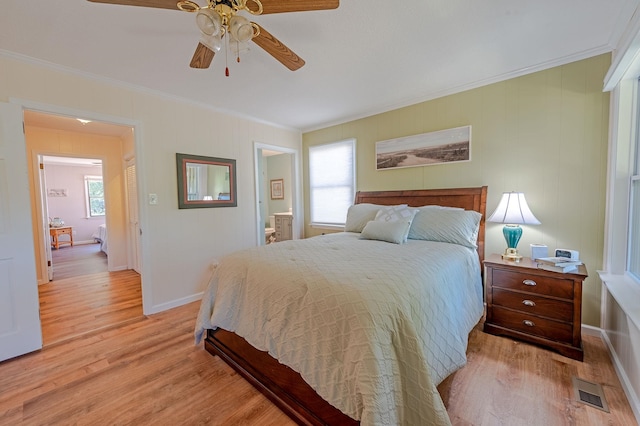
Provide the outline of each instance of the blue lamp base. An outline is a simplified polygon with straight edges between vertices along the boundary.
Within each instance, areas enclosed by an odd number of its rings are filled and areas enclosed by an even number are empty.
[[[519,261],[523,256],[519,255],[517,249],[517,245],[522,235],[522,228],[518,225],[512,225],[508,224],[503,227],[503,234],[505,238],[507,244],[507,248],[502,256],[503,259],[515,261]]]

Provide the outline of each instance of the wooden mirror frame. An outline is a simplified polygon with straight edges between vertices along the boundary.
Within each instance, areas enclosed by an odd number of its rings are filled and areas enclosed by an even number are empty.
[[[212,157],[176,153],[177,176],[178,188],[178,205],[179,209],[196,208],[227,207],[237,207],[236,172],[236,160]],[[226,167],[227,169],[225,173],[228,177],[228,186],[224,188],[229,191],[219,192],[218,196],[209,195],[213,199],[189,199],[187,187],[187,163],[193,163],[197,165],[217,166]],[[224,198],[220,200],[220,194],[225,194]]]

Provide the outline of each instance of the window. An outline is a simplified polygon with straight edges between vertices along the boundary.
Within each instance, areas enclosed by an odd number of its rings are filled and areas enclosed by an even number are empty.
[[[310,209],[311,224],[318,226],[344,226],[348,208],[353,204],[355,192],[355,138],[344,141],[309,147]]]
[[[200,166],[195,164],[191,165],[187,164],[186,166],[187,190],[187,201],[199,200],[201,199],[199,195],[199,178]]]
[[[634,141],[631,145],[632,155],[634,159],[630,181],[629,218],[628,253],[627,264],[627,270],[636,280],[640,280],[640,139],[640,108],[637,107],[637,103],[640,98],[640,85],[639,83],[636,93],[637,98],[636,103],[636,129]]]
[[[104,216],[105,214],[104,190],[102,176],[85,176],[85,189],[87,205],[86,205],[88,217]]]

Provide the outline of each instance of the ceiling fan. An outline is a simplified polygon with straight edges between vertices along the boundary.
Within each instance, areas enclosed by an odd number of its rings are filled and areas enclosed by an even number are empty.
[[[224,43],[236,54],[239,63],[239,53],[247,48],[247,42],[252,41],[289,69],[295,71],[304,65],[305,61],[258,24],[251,22],[238,12],[245,11],[252,15],[259,15],[292,12],[335,9],[340,5],[338,0],[207,0],[207,5],[202,7],[191,0],[88,0],[92,2],[169,9],[195,13],[197,25],[201,32],[201,37],[189,66],[193,68],[205,69],[209,67],[216,52],[220,51]],[[229,71],[227,67],[225,73],[228,77]]]

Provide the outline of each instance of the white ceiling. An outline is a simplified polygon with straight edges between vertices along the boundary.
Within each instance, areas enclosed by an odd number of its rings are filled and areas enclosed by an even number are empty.
[[[622,34],[638,4],[638,0],[413,0],[406,1],[370,0],[343,0],[337,10],[289,13],[251,17],[307,62],[299,71],[290,71],[254,44],[238,65],[229,54],[230,77],[224,77],[225,54],[217,53],[209,70],[195,70],[188,67],[199,37],[193,14],[161,9],[91,3],[85,0],[3,0],[0,16],[0,54],[48,63],[84,74],[187,100],[216,109],[286,127],[306,131],[381,112],[611,51]]]
[[[64,165],[79,166],[102,166],[102,162],[100,159],[96,159],[73,157],[51,156],[43,156],[42,160],[44,164]]]
[[[77,133],[86,133],[117,137],[125,137],[127,132],[132,132],[132,128],[128,126],[117,125],[110,123],[91,121],[87,123],[82,123],[73,117],[43,113],[35,111],[28,110],[24,112],[24,118],[25,124],[32,126],[69,131]]]

